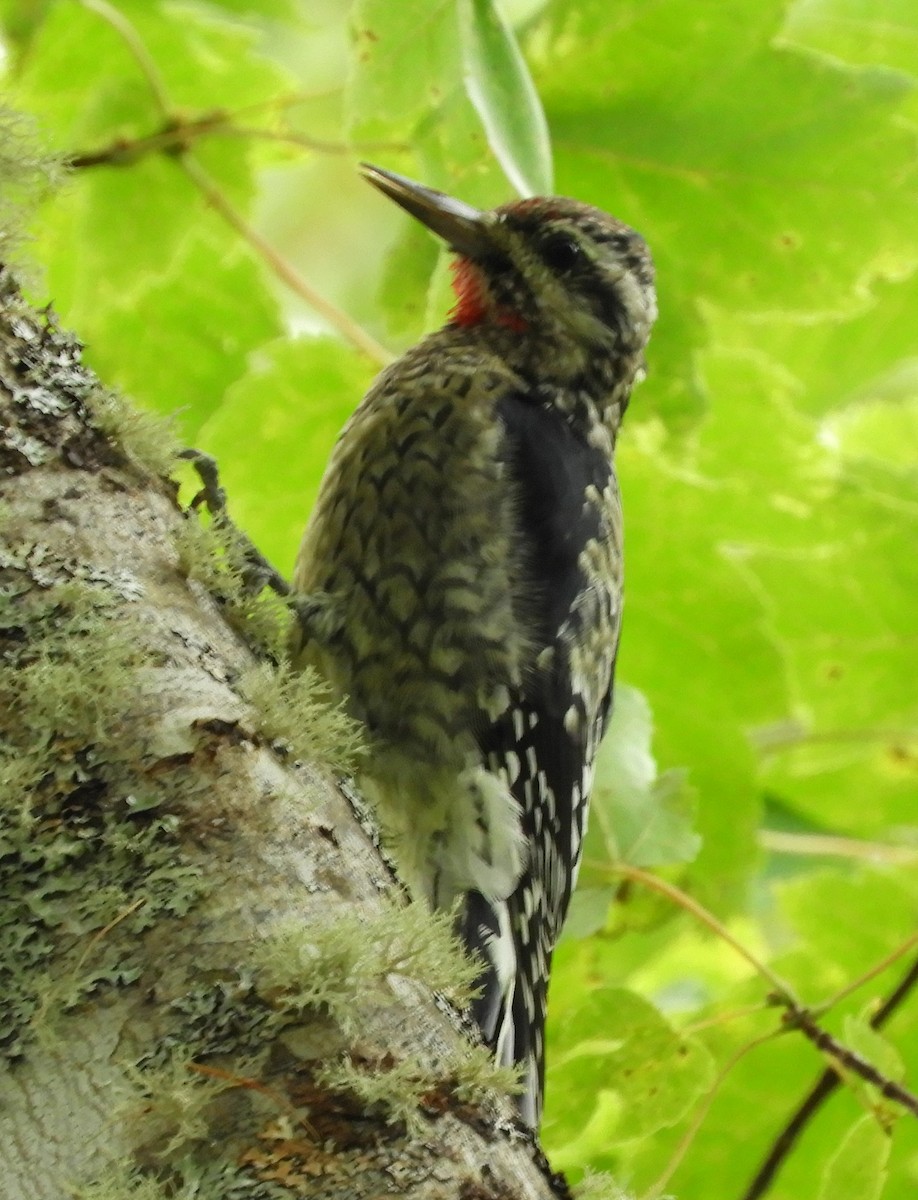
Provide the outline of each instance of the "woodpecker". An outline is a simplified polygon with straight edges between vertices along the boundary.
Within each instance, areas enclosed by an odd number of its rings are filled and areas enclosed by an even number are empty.
[[[454,908],[462,941],[481,963],[480,991],[472,1015],[500,1063],[522,1068],[521,1118],[538,1129],[544,1081],[544,1030],[551,959],[576,879],[585,829],[594,757],[609,716],[622,607],[622,515],[612,451],[633,386],[644,374],[644,352],[657,311],[652,260],[641,235],[599,209],[561,196],[524,199],[485,212],[387,170],[363,164],[363,177],[443,240],[453,253],[455,304],[446,323],[383,371],[342,431],[330,459],[295,567],[294,585],[303,605],[302,660],[317,665],[369,733],[370,751],[360,782],[391,841],[396,862],[414,897],[437,909]]]

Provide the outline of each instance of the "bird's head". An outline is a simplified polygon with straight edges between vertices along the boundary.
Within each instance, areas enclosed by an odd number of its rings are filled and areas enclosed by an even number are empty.
[[[507,333],[498,340],[512,367],[564,386],[575,384],[600,393],[632,384],[643,368],[643,354],[657,310],[653,266],[648,247],[637,232],[595,207],[564,197],[541,197],[517,201],[483,211],[396,174],[365,164],[361,170],[369,181],[445,241],[456,254],[453,280],[458,300],[450,317],[456,325],[492,327]]]

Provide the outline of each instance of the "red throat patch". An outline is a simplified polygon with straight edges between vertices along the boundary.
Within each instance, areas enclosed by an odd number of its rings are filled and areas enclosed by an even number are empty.
[[[519,332],[525,331],[529,326],[518,314],[512,312],[489,309],[487,302],[487,289],[481,268],[469,258],[457,257],[451,262],[450,267],[453,276],[452,285],[457,298],[455,304],[449,313],[450,321],[462,327],[474,326],[488,320]]]
[[[457,298],[454,307],[450,310],[449,317],[455,323],[461,326],[469,326],[479,324],[486,316],[485,295],[485,287],[480,268],[468,258],[458,257],[451,261],[450,266],[453,290]]]

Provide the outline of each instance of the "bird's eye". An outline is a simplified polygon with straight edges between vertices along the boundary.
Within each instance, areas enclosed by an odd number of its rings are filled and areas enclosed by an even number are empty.
[[[582,258],[582,250],[578,241],[570,236],[560,234],[552,237],[544,242],[542,248],[542,256],[546,264],[553,270],[563,272],[572,270]]]

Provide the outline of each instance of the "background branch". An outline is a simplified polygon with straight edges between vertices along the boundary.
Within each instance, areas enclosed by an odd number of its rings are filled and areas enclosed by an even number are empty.
[[[159,69],[133,24],[107,0],[79,0],[84,7],[100,16],[118,33],[134,58],[166,123],[165,129],[137,141],[120,139],[101,151],[72,153],[67,160],[72,166],[87,168],[109,161],[114,165],[128,165],[138,157],[155,149],[174,156],[188,177],[203,194],[209,203],[259,256],[279,280],[304,300],[343,337],[376,364],[383,366],[392,360],[392,354],[365,331],[342,310],[322,296],[254,227],[235,207],[221,188],[189,153],[190,141],[206,132],[213,133],[226,124],[226,114],[221,112],[204,114],[189,121],[177,114]],[[99,158],[110,154],[111,159]]]
[[[742,1195],[741,1200],[758,1200],[768,1191],[783,1163],[791,1153],[806,1127],[842,1082],[841,1074],[832,1067],[827,1067],[777,1136],[750,1183]],[[872,1016],[869,1023],[872,1028],[881,1030],[918,984],[918,958],[904,974],[901,980]]]

